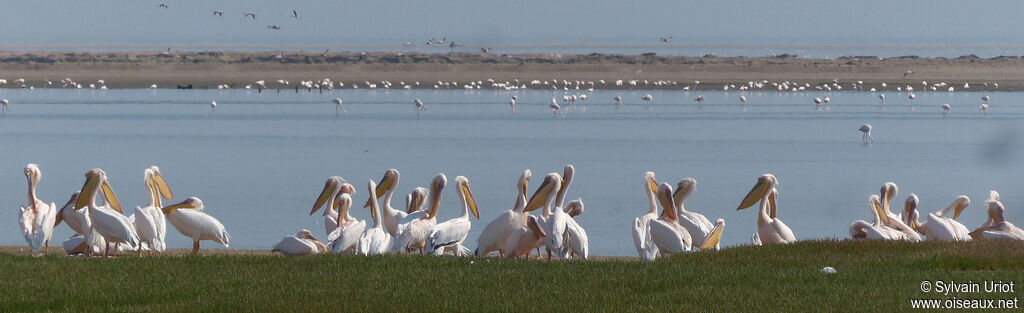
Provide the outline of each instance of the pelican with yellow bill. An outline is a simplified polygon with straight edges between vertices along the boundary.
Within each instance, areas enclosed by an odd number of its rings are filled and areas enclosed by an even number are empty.
[[[139,249],[140,240],[133,225],[123,213],[120,202],[110,185],[107,175],[103,170],[95,168],[85,174],[86,181],[80,191],[80,194],[73,209],[77,210],[86,209],[86,213],[91,221],[91,229],[104,238],[105,244],[103,257],[109,256],[110,243],[114,243],[114,256],[119,250],[122,243],[133,249]],[[100,191],[106,203],[106,206],[98,206],[95,199],[100,196]]]
[[[435,225],[432,230],[428,244],[426,254],[443,255],[447,251],[452,253],[457,256],[463,256],[469,253],[469,249],[463,246],[463,242],[467,237],[470,231],[472,225],[470,217],[471,212],[479,221],[479,212],[476,201],[471,192],[469,180],[464,176],[458,176],[455,178],[456,186],[456,190],[461,203],[461,215],[455,218]]]
[[[776,216],[777,211],[775,201],[777,197],[777,192],[775,188],[778,182],[775,176],[771,174],[764,174],[757,179],[757,182],[740,203],[736,210],[746,209],[760,202],[757,222],[757,236],[760,242],[766,244],[782,244],[795,242],[796,238],[791,229]]]
[[[180,233],[193,240],[193,255],[198,255],[201,240],[206,240],[213,241],[228,247],[229,243],[230,237],[225,228],[218,220],[210,215],[203,212],[204,206],[203,201],[196,197],[190,197],[183,201],[163,208],[162,210],[168,220]]]

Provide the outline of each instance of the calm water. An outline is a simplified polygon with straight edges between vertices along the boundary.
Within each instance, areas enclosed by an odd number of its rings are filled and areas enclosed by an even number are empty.
[[[702,92],[708,99],[700,108],[692,101],[699,93],[650,91],[654,98],[648,108],[639,98],[649,92],[614,91],[589,93],[591,99],[569,111],[567,119],[553,120],[547,105],[553,95],[561,98],[563,91],[518,91],[519,117],[512,119],[507,103],[511,93],[490,91],[352,90],[317,93],[194,90],[1,90],[0,96],[11,100],[10,113],[0,119],[0,204],[9,212],[0,230],[0,245],[25,245],[17,225],[17,207],[26,203],[24,164],[39,163],[43,173],[38,195],[45,201],[63,204],[71,193],[81,187],[87,169],[104,168],[127,213],[147,200],[141,172],[150,165],[160,166],[177,199],[193,195],[203,198],[208,212],[223,221],[232,236],[232,248],[270,249],[280,238],[306,228],[323,237],[322,217],[307,215],[327,176],[340,175],[358,187],[357,202],[365,201],[367,180],[378,180],[387,168],[398,168],[402,174],[395,206],[415,186],[426,186],[433,175],[443,171],[452,183],[456,175],[467,175],[482,212],[467,245],[472,248],[483,225],[514,203],[516,180],[525,167],[534,171],[531,193],[545,174],[572,162],[578,169],[568,199],[584,198],[587,213],[577,219],[589,232],[593,255],[635,255],[629,228],[634,217],[646,211],[647,202],[642,185],[643,171],[654,170],[660,180],[673,182],[690,175],[698,180],[698,189],[686,204],[688,209],[728,221],[723,240],[727,245],[746,244],[755,229],[755,211],[734,209],[761,173],[773,172],[780,180],[779,215],[801,239],[846,237],[849,224],[858,219],[870,219],[866,198],[888,180],[900,184],[897,206],[912,192],[921,196],[921,209],[929,211],[945,207],[958,194],[968,194],[973,202],[960,219],[972,230],[986,219],[984,201],[990,188],[1001,190],[1010,221],[1024,221],[1019,174],[1024,172],[1021,143],[1024,92],[920,92],[912,103],[904,94],[889,92],[887,108],[881,109],[876,95],[869,92],[833,92],[828,110],[816,111],[812,99],[825,93]],[[445,194],[439,219],[456,217],[460,208],[452,187]],[[874,124],[875,145],[863,145],[857,127],[866,122]],[[170,229],[167,238],[169,247],[189,248],[189,239]],[[336,117],[330,98],[343,97],[349,116]],[[985,118],[976,108],[984,94],[992,96],[992,108]],[[429,110],[418,119],[411,102],[422,98]],[[72,234],[64,224],[54,234],[55,245]],[[617,111],[611,99],[618,94],[626,100],[626,107]],[[953,116],[946,119],[938,105],[952,103]],[[369,219],[368,209],[352,208],[357,219]],[[207,105],[212,99],[220,104],[214,114]],[[745,107],[738,102],[741,93],[750,99]]]

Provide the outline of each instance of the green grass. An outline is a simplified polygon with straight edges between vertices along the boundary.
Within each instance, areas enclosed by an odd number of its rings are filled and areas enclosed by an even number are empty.
[[[122,257],[115,259],[48,257],[0,254],[0,311],[228,312],[441,311],[515,311],[538,312],[581,311],[621,312],[742,311],[798,312],[847,311],[910,311],[910,298],[944,298],[935,294],[924,294],[918,289],[922,280],[1002,280],[1024,285],[1024,243],[992,240],[965,243],[812,241],[777,247],[738,247],[719,251],[677,255],[651,263],[612,260],[596,261],[545,262],[447,257],[393,256],[368,257],[327,255],[308,257],[242,256],[223,255],[194,257]],[[819,272],[824,265],[838,269],[838,274],[826,275]],[[984,294],[969,294],[957,298],[992,297]],[[1023,294],[1019,290],[1009,298]]]

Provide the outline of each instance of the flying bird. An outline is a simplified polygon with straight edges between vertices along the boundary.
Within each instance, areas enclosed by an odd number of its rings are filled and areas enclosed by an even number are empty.
[[[256,14],[255,16],[254,12],[249,11],[244,13],[244,17],[252,17],[253,20],[257,19],[256,18]]]
[[[291,11],[293,12],[291,16],[292,17],[297,19],[300,18],[296,10]]]
[[[661,41],[663,41],[665,43],[670,43],[673,37],[674,36],[670,36],[666,37],[659,37]]]
[[[168,9],[168,6],[166,4],[162,3],[161,2],[158,6],[158,7],[166,9]]]
[[[904,77],[905,78],[910,75],[915,73],[913,71],[907,70],[904,74],[903,78]]]
[[[223,11],[217,10],[213,10],[213,15],[217,16],[221,16],[222,18],[223,14]]]
[[[282,28],[278,25],[274,24],[275,25],[268,25],[267,28],[273,30],[279,30]]]

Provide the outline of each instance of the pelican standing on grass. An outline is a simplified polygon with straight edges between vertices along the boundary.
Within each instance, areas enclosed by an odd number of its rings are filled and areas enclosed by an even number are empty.
[[[169,200],[173,198],[173,193],[162,176],[157,166],[152,166],[144,171],[144,182],[148,192],[149,202],[147,206],[143,207],[136,207],[136,211],[128,219],[132,221],[141,242],[146,244],[151,254],[154,250],[162,253],[166,248],[165,242],[166,230],[166,222],[165,217],[161,210],[162,207],[161,198]],[[137,250],[141,256],[142,249]]]
[[[524,254],[528,260],[532,250],[547,236],[543,229],[540,225],[536,216],[528,216],[526,225],[515,230],[507,237],[503,252],[504,257],[511,258],[518,258]]]
[[[463,241],[467,238],[472,225],[470,217],[470,213],[479,220],[479,213],[475,199],[472,194],[468,178],[461,176],[457,176],[455,180],[456,186],[456,191],[460,199],[461,207],[461,215],[455,218],[435,225],[431,232],[426,254],[443,255],[446,251],[451,251],[457,256],[462,256],[467,254],[470,249],[463,247]]]
[[[86,207],[93,231],[105,239],[104,257],[108,256],[110,248],[110,243],[114,243],[114,256],[119,250],[122,243],[133,249],[139,249],[139,239],[135,229],[127,217],[123,215],[120,203],[110,186],[108,178],[103,170],[95,168],[85,174],[86,181],[81,190],[75,205],[75,211]],[[96,199],[101,190],[106,203],[103,207],[97,206]]]
[[[309,230],[304,229],[293,236],[289,236],[284,238],[272,248],[271,252],[278,252],[286,256],[319,254],[328,252],[327,246],[317,238],[315,238]]]
[[[560,252],[564,242],[565,222],[567,215],[559,209],[553,209],[554,204],[558,193],[562,190],[562,177],[557,173],[549,173],[528,202],[524,211],[531,211],[543,206],[543,212],[539,222],[546,235],[544,241],[539,243],[535,248],[539,248],[541,244],[548,247],[549,259],[551,251]],[[559,235],[553,234],[556,229]]]
[[[436,217],[441,201],[441,192],[447,183],[447,178],[442,172],[433,179],[430,187],[429,204],[427,211],[420,211],[409,214],[399,222],[397,227],[398,233],[396,240],[397,245],[393,247],[393,250],[409,253],[414,249],[418,249],[421,254],[426,252],[426,247],[429,242],[429,238],[434,226],[436,225]]]
[[[481,257],[493,251],[498,251],[501,256],[505,257],[506,245],[509,236],[514,232],[526,226],[528,213],[524,211],[527,201],[526,197],[528,190],[529,181],[532,177],[532,172],[527,168],[520,177],[516,185],[517,193],[516,201],[513,208],[505,211],[486,225],[477,240],[478,247],[475,251],[476,257]]]
[[[48,205],[37,197],[36,188],[41,178],[41,172],[36,164],[29,163],[25,168],[25,175],[28,181],[28,203],[27,207],[21,207],[19,224],[25,239],[30,247],[31,253],[48,252],[49,243],[52,236],[52,231],[55,226],[57,212],[55,202]]]
[[[202,201],[198,198],[193,196],[179,203],[166,207],[162,208],[162,210],[168,220],[180,233],[193,240],[193,255],[198,255],[201,240],[206,240],[213,241],[228,247],[229,243],[230,237],[225,228],[217,219],[203,212],[204,206]]]
[[[632,227],[632,233],[636,249],[640,258],[646,261],[652,261],[657,258],[659,250],[650,240],[649,231],[649,222],[658,218],[658,204],[656,194],[658,188],[655,173],[648,171],[644,177],[644,186],[649,202],[648,213],[634,219]]]
[[[377,202],[376,189],[376,184],[371,180],[368,184],[367,188],[369,192],[371,215],[374,222],[373,226],[365,230],[359,239],[358,252],[364,255],[374,255],[383,254],[391,250],[392,237],[383,226],[383,218]]]
[[[323,214],[324,218],[325,234],[331,234],[339,225],[338,199],[339,194],[343,193],[352,194],[355,192],[353,186],[345,182],[344,179],[338,176],[330,176],[327,180],[323,189],[314,204],[310,214],[313,214],[326,204],[327,206]]]
[[[771,174],[764,174],[758,178],[756,183],[748,194],[747,194],[736,209],[741,210],[752,206],[760,201],[757,223],[758,230],[757,235],[758,241],[764,244],[782,244],[795,242],[796,239],[791,229],[776,216],[777,211],[775,201],[777,196],[777,192],[775,188],[777,184],[777,180],[775,176]]]

